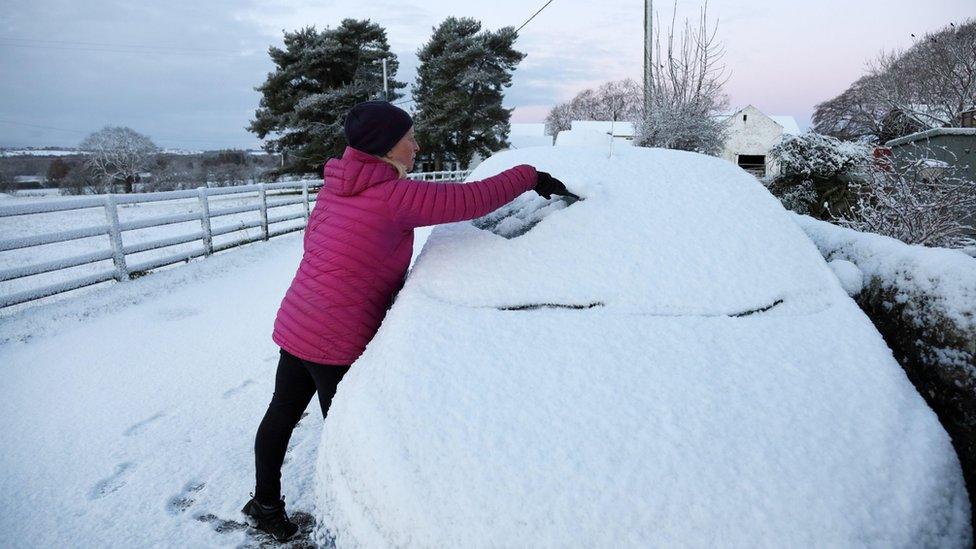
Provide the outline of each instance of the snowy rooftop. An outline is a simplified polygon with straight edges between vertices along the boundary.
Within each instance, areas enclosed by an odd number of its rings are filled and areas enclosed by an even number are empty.
[[[513,149],[519,149],[528,147],[545,146],[552,146],[554,141],[553,136],[543,135],[510,135],[508,139]]]
[[[769,115],[765,113],[762,113],[782,127],[785,134],[796,135],[800,135],[802,132],[795,118],[791,115]],[[740,109],[736,111],[720,113],[716,113],[712,115],[715,119],[724,120],[736,115],[744,109]]]
[[[574,121],[571,122],[571,130],[590,130],[608,134],[612,131],[615,137],[633,137],[635,133],[633,122],[623,121]]]
[[[784,128],[784,133],[794,135],[798,135],[802,133],[794,117],[789,115],[767,115],[777,123]]]
[[[976,137],[976,128],[962,128],[950,127],[948,128],[935,128],[911,134],[891,140],[884,144],[888,147],[893,147],[909,143],[920,140],[927,139],[938,136],[971,136]]]
[[[969,539],[968,502],[958,462],[945,431],[907,379],[874,327],[847,295],[819,252],[758,181],[723,160],[689,153],[627,147],[616,149],[561,146],[510,151],[488,158],[469,178],[478,179],[526,162],[561,179],[585,200],[574,203],[526,195],[483,219],[435,228],[376,338],[342,382],[325,425],[318,463],[319,510],[342,546],[712,546],[718,543],[733,546],[964,546]]]

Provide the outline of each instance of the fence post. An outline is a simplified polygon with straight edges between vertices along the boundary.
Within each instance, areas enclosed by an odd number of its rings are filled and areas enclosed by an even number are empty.
[[[302,185],[302,191],[305,222],[307,227],[310,214],[309,197],[308,184],[308,180],[303,180]]]
[[[261,218],[261,225],[264,241],[269,239],[268,211],[267,204],[266,189],[264,183],[259,183],[259,195],[261,202],[260,212]]]
[[[129,274],[127,269],[122,241],[115,195],[110,193],[105,196],[105,202],[104,207],[107,221],[109,225],[109,235],[112,247],[113,256],[113,260],[116,270],[116,279],[120,282],[129,280]]]
[[[200,221],[203,234],[202,241],[205,257],[209,256],[213,253],[212,234],[207,188],[203,187],[198,187],[197,192],[200,205]]]

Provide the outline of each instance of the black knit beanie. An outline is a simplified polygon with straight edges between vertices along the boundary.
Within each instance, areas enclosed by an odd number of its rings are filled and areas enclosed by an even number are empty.
[[[410,114],[386,101],[365,101],[356,105],[349,111],[345,119],[344,132],[349,146],[367,153],[380,156],[384,155],[391,150],[413,125]]]

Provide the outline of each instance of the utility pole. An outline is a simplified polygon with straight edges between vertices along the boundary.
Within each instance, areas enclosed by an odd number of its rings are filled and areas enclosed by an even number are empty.
[[[389,101],[388,83],[387,70],[387,57],[382,57],[383,75],[384,97],[384,101]]]
[[[387,58],[383,57],[382,59],[376,60],[371,61],[370,64],[382,63],[383,77],[383,94],[382,99],[385,101],[389,101],[388,80]]]
[[[644,27],[644,96],[645,116],[649,116],[653,95],[653,77],[652,79],[653,66],[653,0],[645,0]]]

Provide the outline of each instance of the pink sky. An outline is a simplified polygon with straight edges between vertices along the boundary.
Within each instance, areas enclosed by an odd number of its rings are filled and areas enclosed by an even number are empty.
[[[272,68],[266,48],[282,43],[282,30],[338,25],[344,17],[371,20],[383,26],[400,63],[399,80],[412,82],[416,74],[418,48],[429,39],[432,28],[449,16],[474,16],[488,29],[520,25],[546,0],[493,0],[485,3],[448,0],[172,0],[163,3],[104,0],[36,0],[6,5],[0,23],[0,146],[75,145],[87,134],[107,124],[126,125],[148,135],[165,147],[200,148],[259,147],[259,140],[245,130],[261,97],[254,89]],[[732,75],[726,87],[733,108],[752,104],[771,115],[793,115],[803,129],[808,126],[815,104],[836,96],[863,73],[865,64],[882,50],[911,46],[912,37],[976,15],[976,1],[830,0],[795,2],[765,0],[711,0],[709,18],[719,20],[719,36],[727,50],[725,62]],[[643,47],[643,2],[636,0],[555,0],[520,33],[516,47],[527,54],[506,93],[506,105],[514,108],[514,122],[540,122],[553,105],[568,100],[581,90],[626,77],[641,79]],[[679,18],[696,18],[701,3],[683,0],[676,5]],[[665,23],[669,22],[673,4],[658,0],[654,7]]]
[[[976,3],[971,0],[922,2],[867,0],[855,2],[835,0],[796,2],[761,0],[743,1],[715,0],[709,3],[709,18],[719,20],[719,35],[727,50],[725,62],[732,75],[725,88],[733,108],[752,104],[769,114],[793,115],[803,129],[807,127],[816,104],[839,94],[864,73],[865,63],[883,50],[904,49],[912,45],[912,32],[918,36],[976,15]],[[621,22],[620,26],[580,24],[575,42],[603,47],[619,46],[622,59],[608,61],[601,67],[598,59],[591,59],[592,81],[626,77],[641,78],[642,13],[639,2],[611,3],[617,15],[628,9],[633,12],[633,21]],[[546,105],[517,107],[513,120],[525,122],[538,121],[545,116]],[[696,2],[678,2],[678,18],[695,17],[700,4]],[[670,16],[673,4],[657,1],[654,8],[664,19]],[[563,4],[564,9],[571,5],[585,13],[595,4],[568,1]],[[571,98],[572,83],[567,82],[561,99]]]

